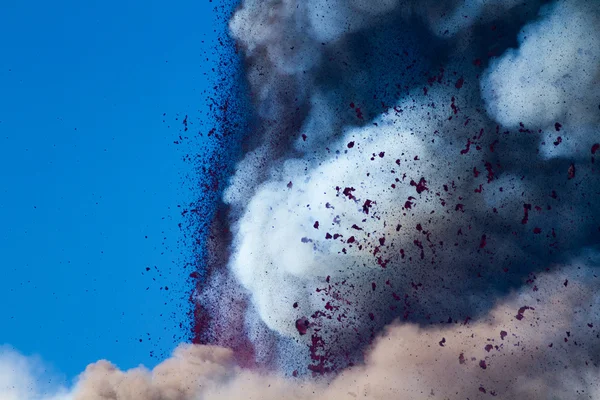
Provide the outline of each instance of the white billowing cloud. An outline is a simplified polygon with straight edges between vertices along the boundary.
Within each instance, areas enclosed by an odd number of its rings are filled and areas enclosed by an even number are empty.
[[[312,314],[323,306],[318,296],[312,296],[312,291],[329,276],[341,279],[368,269],[380,269],[374,249],[378,240],[387,235],[395,236],[396,224],[390,222],[403,220],[406,226],[416,225],[414,218],[401,216],[405,211],[402,206],[409,197],[424,198],[428,193],[418,194],[410,182],[419,182],[423,171],[416,171],[410,176],[402,177],[403,168],[394,163],[396,159],[408,164],[406,157],[426,154],[419,139],[395,124],[394,118],[378,120],[380,127],[350,130],[341,141],[332,146],[332,155],[314,167],[309,160],[294,159],[286,161],[281,170],[274,172],[273,179],[262,185],[250,201],[238,226],[232,269],[242,284],[253,293],[259,312],[269,327],[287,335],[296,335],[295,321],[305,313]],[[301,304],[295,309],[291,306],[295,301]],[[370,215],[363,209],[365,203]],[[383,256],[387,251],[381,246]],[[351,141],[355,146],[347,148]]]
[[[482,273],[491,276],[515,265],[530,262],[527,252],[544,251],[555,242],[555,228],[565,249],[587,234],[586,224],[573,221],[587,218],[594,208],[587,203],[578,208],[578,196],[596,190],[592,185],[570,193],[564,192],[547,176],[524,176],[509,163],[503,171],[497,151],[489,150],[495,143],[505,141],[507,146],[519,146],[519,138],[505,138],[469,102],[469,91],[457,95],[454,88],[433,87],[425,98],[416,91],[370,125],[360,128],[348,128],[342,137],[327,144],[328,152],[305,153],[303,158],[291,158],[272,170],[270,177],[245,204],[245,211],[233,229],[235,235],[230,268],[240,283],[248,290],[260,316],[270,329],[292,338],[298,338],[297,320],[319,314],[325,335],[345,335],[369,326],[378,314],[398,300],[397,293],[414,293],[413,310],[428,314],[433,310],[440,315],[468,314],[484,306],[483,295],[470,294],[469,281]],[[544,210],[552,193],[548,186],[561,190],[561,201]],[[523,167],[539,161],[525,154],[519,161]],[[466,119],[474,136],[462,136]],[[344,285],[322,294],[333,282]],[[319,137],[318,124],[307,124],[315,129],[310,134]],[[566,166],[561,179],[567,180]],[[384,289],[371,288],[374,282]],[[562,215],[571,215],[572,219],[565,220]],[[342,313],[349,319],[339,320]],[[515,157],[516,151],[506,154]]]
[[[27,357],[20,354],[13,349],[7,346],[2,346],[0,349],[0,400],[72,400],[66,389],[61,385],[60,381],[49,373],[47,368],[38,357]]]
[[[521,123],[528,127],[545,128],[558,122],[564,124],[569,121],[574,125],[580,125],[591,120],[598,123],[600,98],[600,3],[593,0],[563,0],[543,9],[539,20],[525,26],[519,36],[519,48],[509,50],[491,64],[482,80],[482,93],[490,115],[501,124],[508,127],[517,127]],[[571,133],[566,126],[567,136]],[[571,131],[578,129],[572,126]]]
[[[484,294],[460,295],[470,289],[469,280],[496,271],[519,269],[519,264],[538,263],[560,243],[562,251],[570,251],[587,237],[597,206],[586,200],[599,192],[594,184],[567,191],[564,181],[592,176],[593,165],[562,166],[563,171],[550,171],[545,159],[524,145],[526,132],[507,134],[486,117],[475,84],[465,88],[456,75],[451,82],[412,90],[390,110],[361,128],[346,128],[340,136],[333,107],[319,86],[309,86],[310,109],[294,147],[300,152],[272,162],[268,137],[239,164],[224,199],[242,210],[233,228],[234,238],[230,268],[240,283],[247,289],[262,320],[271,329],[287,337],[298,338],[297,320],[334,310],[324,318],[324,332],[349,331],[367,326],[376,318],[368,314],[374,309],[383,310],[400,295],[369,288],[385,275],[392,286],[405,294],[412,285],[428,282],[418,289],[421,311],[478,310]],[[540,20],[523,28],[519,50],[510,50],[490,66],[481,79],[482,97],[491,117],[506,127],[519,128],[519,123],[547,129],[538,134],[542,156],[579,155],[588,162],[591,145],[597,141],[598,131],[585,126],[595,120],[588,108],[597,94],[600,47],[599,3],[585,0],[565,0],[543,10]],[[304,38],[317,34],[313,42],[340,37],[354,29],[363,29],[364,15],[354,18],[352,13],[363,9],[364,2],[315,1],[309,8],[291,1],[269,6],[245,2],[232,21],[232,30],[251,55],[258,47],[266,51],[291,44],[276,31],[290,25]],[[517,5],[515,1],[482,2],[459,1],[448,3],[444,18],[475,16],[496,15]],[[331,280],[353,286],[331,296],[321,294]],[[408,3],[379,2],[372,13],[384,13]],[[260,29],[259,42],[245,43],[254,36],[238,34],[244,29]],[[461,62],[446,66],[448,71],[466,68]],[[251,26],[255,18],[263,18],[266,22]],[[554,125],[560,117],[565,126]],[[352,317],[342,322],[341,314]]]

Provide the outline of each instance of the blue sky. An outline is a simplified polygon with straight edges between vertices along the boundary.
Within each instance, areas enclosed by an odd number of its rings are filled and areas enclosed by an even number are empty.
[[[194,193],[182,179],[190,167],[180,160],[188,149],[174,144],[181,126],[175,114],[199,116],[210,76],[214,18],[212,2],[104,1],[4,1],[0,7],[0,271],[0,344],[7,343],[26,355],[38,354],[71,379],[89,363],[105,357],[125,369],[143,363],[151,367],[175,347],[181,336],[188,334],[177,326],[186,319],[188,288],[182,268],[188,250],[176,243],[181,236],[176,224],[181,220],[177,205],[192,199]]]

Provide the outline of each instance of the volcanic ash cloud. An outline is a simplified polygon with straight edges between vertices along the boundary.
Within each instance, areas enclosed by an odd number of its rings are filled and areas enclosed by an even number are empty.
[[[256,123],[248,138],[248,149],[224,193],[233,237],[226,272],[215,272],[199,297],[222,323],[214,328],[215,341],[249,336],[260,368],[241,368],[233,351],[219,346],[183,345],[153,371],[140,367],[126,372],[103,360],[88,366],[71,390],[40,385],[42,375],[30,360],[5,349],[0,360],[0,399],[87,400],[353,399],[546,398],[591,399],[600,397],[598,244],[600,235],[600,188],[598,171],[600,107],[598,86],[600,45],[599,2],[582,0],[562,0],[540,7],[540,2],[490,1],[305,1],[249,1],[244,1],[229,24],[244,52]],[[390,42],[397,46],[374,46]]]
[[[183,345],[168,359],[151,371],[141,367],[123,372],[105,360],[92,364],[82,373],[72,392],[63,391],[55,395],[43,395],[44,391],[32,392],[32,382],[43,382],[45,377],[21,366],[28,359],[4,353],[0,368],[20,373],[3,374],[0,399],[41,400],[218,400],[241,399],[350,400],[358,398],[392,400],[496,397],[502,399],[525,398],[534,400],[551,398],[596,399],[600,394],[600,355],[598,341],[600,319],[596,311],[600,303],[600,282],[594,272],[599,257],[593,256],[573,263],[569,268],[559,267],[552,273],[541,274],[519,292],[514,292],[496,304],[486,317],[476,322],[466,321],[438,324],[425,327],[412,324],[394,324],[386,328],[367,351],[364,363],[345,370],[330,383],[309,379],[283,377],[275,373],[262,373],[236,367],[230,350],[213,346]]]

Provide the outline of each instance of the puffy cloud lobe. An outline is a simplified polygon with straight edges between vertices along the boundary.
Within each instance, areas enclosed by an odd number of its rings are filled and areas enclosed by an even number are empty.
[[[588,123],[598,124],[600,116],[598,108],[600,101],[600,6],[596,1],[576,1],[567,0],[558,2],[543,9],[540,19],[524,27],[519,36],[519,47],[508,51],[491,64],[482,80],[482,91],[490,116],[506,127],[517,127],[521,123],[531,127],[546,128],[550,126],[553,132],[558,121],[572,125],[564,130],[567,137],[581,130],[581,125]],[[586,135],[577,136],[575,141],[589,143],[585,136],[594,135],[586,131]]]
[[[335,152],[317,166],[311,166],[311,159],[293,159],[287,161],[273,179],[261,186],[248,205],[245,213],[238,225],[232,268],[241,283],[253,292],[260,313],[269,327],[290,336],[297,336],[295,321],[305,313],[312,314],[323,307],[320,296],[313,296],[314,288],[324,284],[327,276],[340,280],[349,278],[354,282],[361,279],[363,272],[382,268],[377,262],[378,257],[386,257],[387,250],[378,242],[387,236],[389,241],[395,240],[397,225],[402,221],[407,232],[417,225],[418,219],[407,215],[403,203],[412,197],[414,201],[428,196],[427,192],[418,193],[411,181],[420,181],[424,173],[429,179],[430,173],[406,157],[424,156],[426,152],[419,140],[394,125],[394,119],[390,118],[375,129],[352,130],[339,142],[332,146]],[[414,165],[411,177],[402,177],[405,168],[396,164],[395,160]],[[292,308],[293,302],[299,302],[300,307]],[[349,150],[347,143],[357,143]],[[374,252],[376,247],[380,247],[381,253]],[[395,191],[389,185],[398,185]]]
[[[397,105],[395,110],[375,120],[376,126],[349,129],[341,139],[329,144],[330,154],[324,157],[307,155],[301,159],[289,159],[272,172],[271,179],[259,187],[236,226],[231,268],[240,283],[250,291],[259,314],[268,327],[289,337],[299,338],[296,321],[305,316],[318,325],[322,335],[349,346],[345,339],[359,332],[363,334],[387,319],[390,305],[418,319],[475,316],[485,308],[486,296],[494,297],[493,287],[499,280],[509,282],[504,270],[516,269],[527,275],[526,263],[545,263],[557,242],[565,252],[576,249],[594,227],[598,206],[583,202],[579,199],[598,191],[597,185],[587,185],[574,192],[557,184],[567,180],[567,168],[558,180],[551,171],[524,174],[529,164],[511,165],[508,157],[514,157],[513,146],[519,144],[519,137],[505,138],[495,133],[495,126],[462,102],[465,98],[443,88],[433,88],[426,102],[416,105],[412,98]],[[468,116],[476,132],[485,139],[455,136],[446,132],[461,132],[465,119],[447,120],[457,103]],[[503,141],[504,150],[489,151],[489,145]],[[553,201],[551,187],[560,195],[561,201]],[[591,171],[582,165],[580,173],[590,177]],[[574,220],[564,220],[563,215],[576,214]],[[580,217],[590,223],[572,223]]]
[[[57,377],[50,375],[48,369],[38,357],[26,357],[18,353],[14,349],[4,346],[0,348],[0,400],[72,400],[72,398],[68,393],[67,389],[63,387]]]

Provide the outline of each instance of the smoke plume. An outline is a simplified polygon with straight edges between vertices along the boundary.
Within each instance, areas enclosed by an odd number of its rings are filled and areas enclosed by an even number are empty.
[[[485,317],[494,303],[535,273],[579,255],[584,247],[597,245],[600,226],[598,171],[593,157],[598,147],[599,104],[600,8],[597,2],[567,0],[545,5],[507,1],[491,2],[392,2],[243,2],[231,21],[231,31],[246,50],[248,77],[262,126],[249,141],[257,144],[238,165],[223,199],[231,206],[231,221],[234,233],[229,270],[250,295],[245,323],[259,353],[272,353],[273,343],[278,345],[275,357],[283,369],[323,373],[360,361],[362,351],[380,330],[397,318],[418,324]]]
[[[519,1],[435,0],[243,0],[230,20],[230,32],[242,50],[253,113],[242,156],[223,194],[223,207],[213,223],[206,284],[194,297],[210,313],[206,327],[209,345],[181,345],[172,356],[151,371],[142,367],[123,372],[105,360],[89,365],[70,390],[51,388],[49,397],[35,383],[25,358],[10,352],[0,362],[0,369],[26,372],[3,373],[1,399],[150,400],[294,399],[299,400],[498,398],[515,399],[600,398],[599,295],[600,172],[596,158],[600,152],[600,3],[594,0]]]

